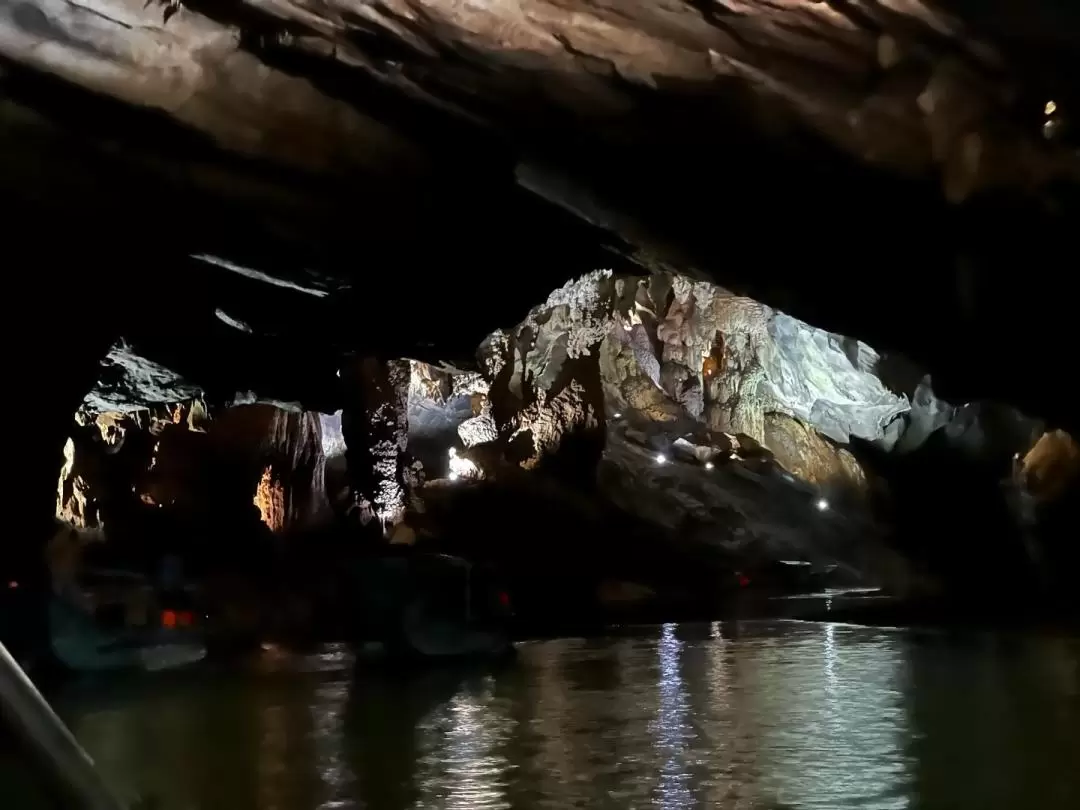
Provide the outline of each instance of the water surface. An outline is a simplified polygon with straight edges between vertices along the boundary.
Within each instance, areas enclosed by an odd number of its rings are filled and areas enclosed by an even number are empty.
[[[110,777],[160,798],[162,810],[317,810],[364,808],[707,808],[885,808],[1077,810],[1080,806],[1080,641],[1068,637],[950,634],[780,621],[628,629],[600,638],[523,643],[518,663],[504,669],[442,671],[394,677],[356,668],[345,648],[329,647],[307,657],[268,653],[248,671],[173,673],[135,683],[69,687],[58,698],[58,709]]]

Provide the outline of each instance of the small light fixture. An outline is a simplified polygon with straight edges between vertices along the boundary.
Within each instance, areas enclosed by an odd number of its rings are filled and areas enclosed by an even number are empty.
[[[339,368],[337,371],[336,369],[336,375],[339,379],[341,376],[341,372]]]
[[[656,464],[661,465],[665,464],[667,462],[667,458],[663,453],[658,453],[655,457]]]
[[[617,412],[613,414],[613,418],[617,418],[615,419],[621,418],[622,415],[621,412]]]
[[[706,470],[710,470],[714,469],[715,464],[711,461],[706,461],[704,465],[704,466]]]
[[[1055,101],[1051,100],[1046,102],[1044,109],[1044,114],[1047,116],[1053,115],[1058,110],[1058,106]]]
[[[824,498],[819,498],[816,502],[815,506],[818,510],[822,512],[827,511],[830,507],[829,502]]]

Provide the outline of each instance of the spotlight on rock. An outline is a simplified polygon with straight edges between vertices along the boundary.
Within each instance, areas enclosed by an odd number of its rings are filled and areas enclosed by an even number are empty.
[[[658,453],[655,457],[656,464],[661,465],[667,463],[667,457],[662,453]]]
[[[484,477],[482,472],[471,459],[459,456],[455,447],[448,448],[449,464],[448,479],[455,481],[462,479],[481,479]]]
[[[823,512],[827,511],[830,507],[829,502],[824,498],[819,498],[815,504],[816,507],[819,511]]]

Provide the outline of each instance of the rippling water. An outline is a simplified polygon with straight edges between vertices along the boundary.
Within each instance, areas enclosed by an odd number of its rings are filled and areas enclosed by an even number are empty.
[[[246,674],[178,673],[108,693],[78,688],[60,697],[58,708],[104,770],[117,780],[160,798],[164,810],[308,810],[336,808],[755,808],[941,808],[1065,810],[1080,809],[1080,642],[1070,638],[939,634],[789,621],[638,628],[600,639],[547,641],[521,645],[519,662],[498,671],[429,672],[404,678],[355,671],[348,654],[335,647],[309,657],[270,656]]]

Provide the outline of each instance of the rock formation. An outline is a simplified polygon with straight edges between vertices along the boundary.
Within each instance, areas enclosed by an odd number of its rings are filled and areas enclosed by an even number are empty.
[[[412,473],[406,451],[408,440],[408,402],[411,368],[407,361],[397,360],[385,361],[370,357],[357,359],[343,369],[342,377],[351,397],[342,414],[342,431],[346,447],[346,457],[361,523],[367,524],[374,517],[382,530],[389,531],[403,519],[408,500],[408,490]]]
[[[1067,496],[1080,485],[1080,444],[1067,433],[1059,429],[1043,433],[1021,460],[1021,473],[1025,486],[1039,502],[1048,502]]]
[[[306,412],[291,412],[267,405],[251,405],[227,409],[221,413],[210,433],[222,452],[253,458],[255,465],[253,478],[258,482],[253,494],[268,526],[275,532],[300,528],[327,519],[328,504],[324,476],[325,460],[322,437],[322,425],[318,414]]]
[[[141,411],[139,416],[106,411],[76,429],[67,443],[58,487],[57,516],[78,528],[112,531],[114,519],[123,525],[137,506],[212,512],[214,504],[235,491],[239,505],[245,491],[270,529],[276,532],[296,529],[326,519],[328,506],[323,475],[324,462],[320,421],[316,414],[285,412],[271,406],[244,406],[223,411],[211,420],[201,400]]]
[[[518,320],[550,290],[594,267],[611,266],[619,278],[653,275],[618,292],[617,324],[552,302],[555,330],[540,322],[486,342],[486,383],[458,437],[469,454],[498,446],[499,456],[539,467],[575,435],[581,461],[600,457],[602,422],[630,405],[655,423],[708,425],[712,443],[776,444],[775,459],[817,481],[829,466],[816,450],[867,441],[902,452],[990,446],[976,402],[995,399],[1076,434],[1071,380],[1073,300],[1061,262],[1072,250],[1078,199],[1077,5],[1047,0],[1020,3],[737,0],[721,3],[561,0],[466,5],[445,0],[181,2],[20,0],[0,5],[0,188],[9,204],[4,229],[18,240],[19,318],[7,318],[6,345],[20,347],[7,377],[34,402],[41,428],[13,438],[11,453],[26,464],[9,494],[36,516],[32,533],[44,543],[55,498],[82,522],[108,512],[74,440],[65,489],[53,494],[72,413],[87,395],[94,410],[136,412],[151,401],[177,402],[202,392],[213,406],[272,401],[298,411],[344,412],[367,437],[351,448],[374,471],[354,489],[392,521],[407,490],[400,384],[382,395],[394,414],[374,424],[341,370],[343,357],[403,358],[467,365],[483,336]],[[880,367],[896,351],[914,358],[927,384],[895,387]],[[706,281],[730,292],[706,302],[692,286]],[[597,344],[591,323],[615,325]],[[789,418],[817,434],[803,442]],[[58,333],[67,338],[61,362],[53,349]],[[10,562],[22,572],[41,554]],[[112,365],[94,384],[99,359]],[[832,345],[838,333],[863,342]]]
[[[609,271],[597,271],[557,291],[513,330],[486,341],[481,348],[481,366],[488,370],[494,426],[507,446],[517,447],[515,461],[528,468],[558,449],[564,438],[599,431],[606,415],[632,409],[656,421],[698,423],[719,434],[739,434],[767,447],[772,439],[781,443],[792,471],[810,478],[856,475],[857,466],[850,454],[840,457],[837,447],[855,438],[892,447],[902,428],[895,423],[912,408],[906,395],[891,392],[875,373],[880,357],[866,344],[817,330],[757,302],[734,295],[714,285],[668,274],[645,277],[616,277]],[[817,439],[800,442],[789,427],[792,419],[810,428]],[[772,431],[767,436],[766,423],[770,416]]]
[[[666,270],[642,276],[600,269],[557,288],[519,322],[481,339],[473,366],[361,355],[340,361],[334,415],[283,409],[265,403],[213,407],[204,397],[148,407],[134,391],[185,390],[173,382],[144,383],[132,346],[113,347],[105,368],[128,368],[123,375],[104,374],[85,405],[113,400],[128,405],[126,413],[79,411],[58,486],[58,514],[75,524],[130,538],[152,534],[145,512],[188,516],[185,531],[220,520],[219,507],[232,514],[221,533],[257,536],[256,555],[287,545],[264,542],[329,520],[331,501],[392,544],[458,543],[463,553],[513,557],[524,572],[552,553],[540,538],[568,520],[581,544],[616,527],[638,526],[633,562],[615,565],[613,543],[600,543],[605,557],[582,592],[602,605],[623,600],[613,582],[634,582],[635,604],[678,589],[681,574],[706,593],[734,571],[790,559],[833,569],[849,581],[885,585],[901,593],[930,585],[911,560],[950,580],[959,575],[951,560],[936,567],[938,553],[931,542],[907,545],[919,522],[896,517],[916,494],[924,497],[923,473],[940,451],[969,461],[987,473],[964,504],[983,496],[997,463],[1015,454],[1026,475],[1023,492],[1057,502],[1076,449],[1064,432],[1043,432],[1045,427],[1010,408],[981,402],[955,406],[936,396],[925,371],[896,354],[882,355],[861,341],[827,332],[716,284]],[[1061,544],[1044,530],[1050,510],[1029,509],[1021,496],[1013,512],[1030,548],[1057,550]],[[502,499],[552,513],[526,533],[536,547],[492,550],[531,516],[495,505]],[[915,457],[897,488],[869,450],[894,458]],[[667,560],[664,587],[649,577],[648,555]],[[958,513],[934,536],[943,544],[964,520]],[[499,528],[468,527],[486,511]],[[345,466],[329,475],[326,459]],[[421,470],[439,481],[424,486]],[[570,545],[557,554],[582,553]],[[944,492],[940,475],[931,486]]]
[[[1042,291],[1058,283],[1077,183],[1074,8],[1046,0],[1008,7],[943,0],[903,3],[740,0],[708,7],[684,0],[662,6],[631,0],[614,9],[591,0],[531,0],[480,8],[439,0],[395,0],[391,4],[187,0],[166,5],[104,0],[85,6],[58,0],[21,0],[0,8],[2,186],[20,222],[63,221],[66,235],[36,254],[45,275],[94,249],[110,254],[111,284],[86,284],[88,310],[105,313],[90,358],[122,334],[140,355],[185,379],[321,409],[333,386],[337,357],[314,364],[316,345],[385,356],[461,360],[460,351],[605,254],[618,264],[696,274],[822,327],[915,356],[954,402],[995,397],[1055,419],[1070,413],[1042,394],[1057,385],[1067,310]],[[115,290],[137,288],[147,264],[137,240],[100,240],[120,223],[124,233],[160,235],[157,273],[174,280],[169,311],[137,312],[114,304]],[[1037,354],[1004,341],[995,364],[972,364],[969,356],[1019,318],[1016,330],[1043,336]],[[481,296],[459,296],[456,274],[423,272],[435,266],[468,266],[475,289],[500,288],[503,313],[487,318]],[[378,303],[399,295],[402,276],[418,279],[408,305],[420,329],[389,329],[400,313]],[[1004,384],[999,364],[1032,366],[1040,387]],[[894,293],[877,297],[866,280],[870,267]],[[1024,283],[1006,282],[1023,265]]]

